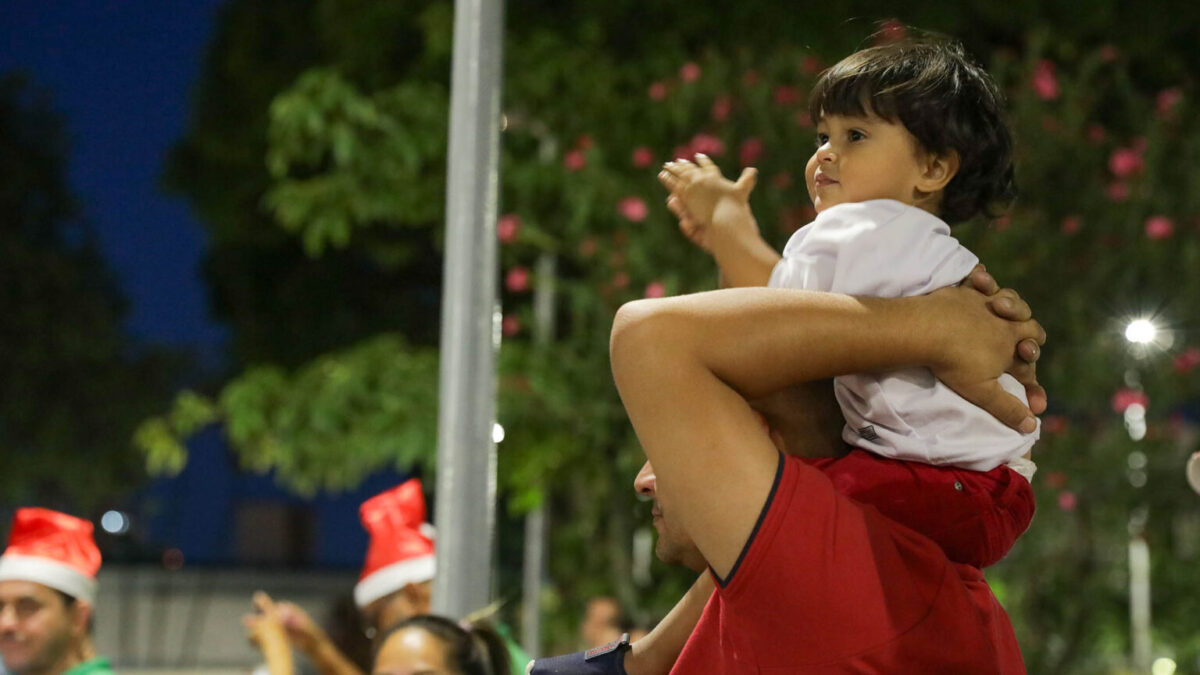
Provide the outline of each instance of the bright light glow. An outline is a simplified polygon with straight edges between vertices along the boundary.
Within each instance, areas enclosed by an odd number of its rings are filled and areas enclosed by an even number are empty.
[[[127,533],[130,528],[130,520],[127,515],[119,511],[113,510],[109,510],[102,515],[101,522],[101,528],[106,532],[119,535]]]
[[[1175,661],[1166,657],[1162,657],[1155,660],[1152,665],[1152,675],[1172,675],[1176,672],[1177,666]]]
[[[505,431],[503,427],[498,423],[494,423],[492,433],[492,439],[494,443],[501,443],[505,438]]]
[[[1157,328],[1149,319],[1137,319],[1130,322],[1125,331],[1125,337],[1129,342],[1137,344],[1148,344],[1154,341],[1157,335]]]

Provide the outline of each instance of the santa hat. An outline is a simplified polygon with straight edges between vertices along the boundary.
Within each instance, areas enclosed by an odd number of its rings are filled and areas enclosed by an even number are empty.
[[[412,583],[418,583],[433,579],[436,570],[432,526],[425,522],[426,510],[420,480],[412,479],[397,487],[373,497],[360,506],[361,521],[370,538],[365,564],[354,592],[356,604],[361,608]]]
[[[93,539],[93,525],[88,521],[48,509],[31,507],[18,509],[14,517],[7,548],[0,557],[0,581],[16,580],[35,582],[62,592],[90,604],[94,603],[97,588],[96,575],[101,565],[101,555]]]

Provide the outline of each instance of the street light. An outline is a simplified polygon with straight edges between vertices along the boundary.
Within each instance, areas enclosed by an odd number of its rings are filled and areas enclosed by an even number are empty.
[[[1131,343],[1144,345],[1152,343],[1156,339],[1158,331],[1157,327],[1148,319],[1143,318],[1130,321],[1125,330],[1125,337]]]

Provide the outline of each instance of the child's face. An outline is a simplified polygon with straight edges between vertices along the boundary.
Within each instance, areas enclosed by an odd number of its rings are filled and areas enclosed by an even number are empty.
[[[928,195],[921,192],[919,186],[925,173],[925,153],[914,136],[899,122],[894,123],[872,114],[863,117],[839,115],[824,115],[817,124],[818,147],[806,165],[806,181],[810,197],[818,213],[835,204],[858,202],[875,199],[890,199],[927,208]]]

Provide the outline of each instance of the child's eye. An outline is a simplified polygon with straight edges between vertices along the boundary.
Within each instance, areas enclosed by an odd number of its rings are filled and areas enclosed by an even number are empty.
[[[861,140],[866,138],[864,134],[860,131],[856,130],[851,130],[848,135],[850,141],[856,141]]]
[[[827,134],[817,134],[815,144],[818,148],[822,146],[827,143],[829,138]]]

